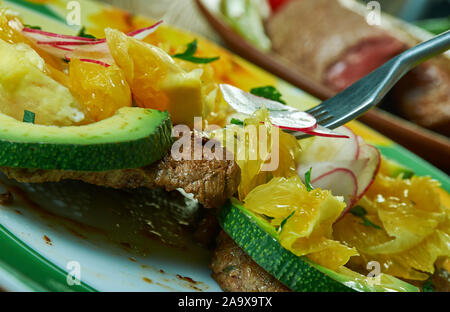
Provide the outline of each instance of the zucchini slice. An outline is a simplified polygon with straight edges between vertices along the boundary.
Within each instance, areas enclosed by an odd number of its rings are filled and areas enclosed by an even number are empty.
[[[226,233],[259,265],[292,290],[300,292],[347,292],[351,291],[368,292],[419,292],[417,287],[386,274],[380,274],[380,283],[372,284],[368,278],[347,268],[343,268],[336,272],[323,267],[314,263],[305,257],[299,257],[282,247],[277,240],[276,230],[263,220],[244,208],[238,201],[234,199],[223,207],[219,214],[219,222]]]

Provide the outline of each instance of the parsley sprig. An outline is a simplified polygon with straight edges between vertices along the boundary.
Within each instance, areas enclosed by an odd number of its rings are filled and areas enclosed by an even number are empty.
[[[199,57],[195,57],[194,54],[197,52],[198,42],[196,38],[195,40],[188,44],[187,48],[185,52],[173,55],[174,58],[178,58],[187,61],[194,63],[201,64],[205,64],[210,63],[214,61],[216,61],[220,59],[220,57],[203,58]]]

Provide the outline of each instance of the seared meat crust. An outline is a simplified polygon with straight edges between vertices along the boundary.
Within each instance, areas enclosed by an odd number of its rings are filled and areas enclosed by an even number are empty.
[[[140,168],[108,171],[102,172],[90,172],[32,169],[0,168],[8,177],[19,182],[30,183],[59,182],[63,180],[79,180],[91,184],[119,189],[132,189],[141,187],[152,188],[162,188],[169,192],[181,188],[187,193],[192,193],[197,200],[206,208],[221,207],[237,190],[240,180],[240,167],[232,160],[208,160],[204,153],[202,160],[175,160],[170,153],[161,160],[149,166]],[[225,158],[226,151],[222,149],[221,151]]]
[[[222,231],[217,240],[217,247],[213,255],[212,261],[210,266],[213,271],[212,276],[224,291],[237,292],[288,292],[290,290],[268,273],[249,257],[226,233]]]

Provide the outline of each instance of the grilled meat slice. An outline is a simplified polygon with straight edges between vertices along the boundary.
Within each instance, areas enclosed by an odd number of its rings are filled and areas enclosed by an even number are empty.
[[[231,197],[237,190],[240,180],[240,170],[237,164],[232,160],[226,160],[226,149],[220,149],[224,160],[209,160],[204,152],[202,160],[175,160],[170,153],[161,160],[149,166],[140,168],[108,171],[102,172],[93,172],[50,170],[32,169],[0,168],[8,177],[19,182],[30,183],[59,182],[63,180],[79,180],[91,184],[118,189],[133,189],[141,187],[151,188],[161,188],[167,191],[173,191],[177,189],[183,189],[186,193],[193,194],[195,199],[206,208],[221,207],[227,199]],[[192,148],[192,159],[194,152]],[[207,143],[203,139],[203,144]]]
[[[417,38],[387,23],[381,27],[369,25],[363,16],[347,8],[339,0],[293,0],[281,7],[267,22],[267,32],[272,41],[273,50],[290,64],[289,65],[306,74],[318,82],[337,92],[344,89],[408,48],[420,42]],[[442,55],[424,63],[408,74],[392,91],[394,105],[390,110],[398,112],[401,116],[427,128],[449,135],[450,115],[450,61]]]
[[[224,291],[237,292],[288,292],[290,290],[268,273],[250,258],[226,233],[222,231],[217,240],[217,247],[212,258],[211,267],[213,271],[212,276]]]

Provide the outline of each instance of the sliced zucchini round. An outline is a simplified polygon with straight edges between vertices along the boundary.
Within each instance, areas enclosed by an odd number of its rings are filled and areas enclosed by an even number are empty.
[[[247,210],[235,200],[233,200],[222,208],[219,214],[219,222],[226,233],[259,265],[281,282],[292,290],[302,292],[347,292],[351,291],[370,292],[396,291],[401,292],[418,292],[418,288],[414,286],[389,275],[384,274],[380,275],[379,283],[371,283],[370,279],[356,272],[343,268],[336,272],[320,266],[314,263],[305,257],[298,257],[280,245],[276,237],[275,231],[270,225]]]

